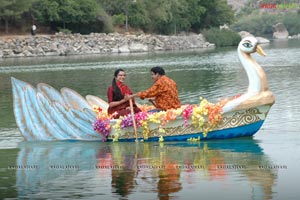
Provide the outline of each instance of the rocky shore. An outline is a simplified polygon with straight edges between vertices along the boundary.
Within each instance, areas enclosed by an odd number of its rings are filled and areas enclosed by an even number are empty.
[[[213,48],[216,46],[208,42],[205,39],[201,34],[195,34],[179,36],[146,35],[146,34],[135,35],[114,33],[107,34],[103,33],[93,33],[88,35],[74,34],[66,34],[58,33],[54,35],[42,35],[0,38],[0,58],[19,57],[53,56],[79,55],[90,54],[126,53],[149,52],[171,50],[178,50],[202,48]]]

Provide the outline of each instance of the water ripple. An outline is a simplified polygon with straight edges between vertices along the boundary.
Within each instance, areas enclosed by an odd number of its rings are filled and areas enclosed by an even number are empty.
[[[18,129],[14,128],[1,128],[0,131],[0,149],[3,149],[16,148],[19,142],[23,141],[23,139]]]

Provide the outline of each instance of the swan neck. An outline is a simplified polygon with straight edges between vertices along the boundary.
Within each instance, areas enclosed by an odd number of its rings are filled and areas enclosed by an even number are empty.
[[[262,83],[261,79],[257,70],[257,64],[250,54],[245,53],[239,50],[238,49],[238,54],[240,61],[244,68],[246,72],[248,79],[249,83],[248,92],[254,94],[256,94],[260,92],[262,88]]]

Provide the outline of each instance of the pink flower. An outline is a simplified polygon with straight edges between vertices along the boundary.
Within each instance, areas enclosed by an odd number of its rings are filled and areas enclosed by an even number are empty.
[[[188,126],[188,120],[192,113],[193,113],[193,109],[192,105],[190,105],[188,104],[184,109],[182,113],[182,115],[184,119],[184,125],[187,126]]]
[[[148,114],[145,112],[140,112],[136,114],[135,115],[135,119],[138,127],[141,127],[142,126],[142,122],[147,120],[148,118]]]

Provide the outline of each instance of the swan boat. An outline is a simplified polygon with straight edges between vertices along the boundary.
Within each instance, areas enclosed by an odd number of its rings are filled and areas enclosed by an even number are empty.
[[[158,122],[148,121],[141,126],[134,126],[135,121],[132,117],[132,126],[124,127],[120,128],[121,121],[116,119],[107,120],[104,128],[107,132],[101,134],[95,127],[95,122],[99,121],[99,112],[95,112],[95,106],[99,110],[107,111],[108,103],[98,97],[91,95],[84,97],[75,91],[69,88],[63,88],[59,91],[49,85],[44,83],[40,83],[35,87],[25,82],[12,77],[11,78],[13,94],[13,104],[16,123],[25,141],[81,140],[124,141],[176,141],[193,140],[226,139],[254,135],[262,126],[275,99],[273,95],[269,90],[265,73],[261,66],[250,55],[256,52],[264,56],[266,56],[259,44],[258,40],[254,37],[245,37],[239,44],[237,50],[240,61],[246,71],[249,82],[248,89],[242,95],[226,98],[222,101],[222,105],[218,107],[220,116],[217,124],[207,126],[209,120],[208,115],[195,120],[193,117],[195,111],[190,111],[190,117],[176,116],[162,125],[161,121]],[[181,111],[174,111],[173,113],[182,113],[192,106],[184,105]],[[158,114],[162,116],[170,113]]]

